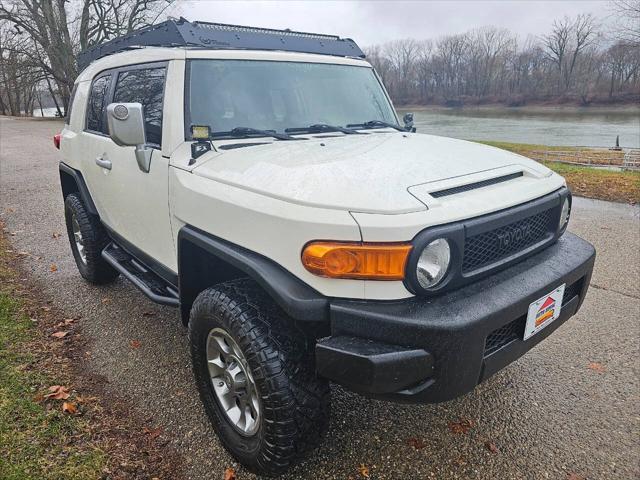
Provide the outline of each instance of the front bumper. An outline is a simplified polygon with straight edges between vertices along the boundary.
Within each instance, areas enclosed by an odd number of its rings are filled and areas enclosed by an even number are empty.
[[[316,347],[316,363],[319,374],[364,395],[398,401],[425,403],[446,401],[467,393],[484,380],[522,355],[549,335],[578,311],[587,291],[595,259],[595,250],[591,244],[567,232],[555,244],[516,265],[470,285],[435,298],[415,298],[399,301],[374,301],[332,300],[330,304],[331,336],[319,341]],[[562,284],[566,286],[560,317],[533,337],[523,342],[524,325],[529,305]]]

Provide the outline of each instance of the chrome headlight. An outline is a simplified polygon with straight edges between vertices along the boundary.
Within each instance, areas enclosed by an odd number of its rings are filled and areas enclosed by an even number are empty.
[[[443,238],[439,238],[430,242],[423,250],[417,262],[417,269],[416,273],[419,284],[426,289],[432,288],[442,281],[448,270],[451,259],[451,249],[448,241]]]
[[[569,221],[570,215],[570,201],[569,197],[565,197],[563,201],[560,217],[559,221],[558,230],[561,231],[565,229]]]

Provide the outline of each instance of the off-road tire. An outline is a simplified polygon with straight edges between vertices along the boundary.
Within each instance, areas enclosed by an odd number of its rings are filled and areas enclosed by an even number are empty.
[[[330,410],[330,391],[328,381],[316,377],[314,365],[315,338],[295,327],[294,322],[250,279],[240,279],[219,284],[200,293],[193,304],[188,325],[194,374],[203,404],[213,426],[225,448],[242,464],[255,473],[266,475],[280,474],[320,443],[329,426]],[[240,435],[231,425],[216,398],[207,366],[206,345],[209,332],[215,328],[222,328],[233,338],[243,352],[256,384],[262,405],[262,420],[256,433],[249,437]]]
[[[118,277],[119,273],[102,258],[101,253],[110,240],[98,218],[88,212],[79,196],[75,194],[69,194],[65,200],[65,216],[67,231],[72,252],[78,269],[82,277],[89,282],[95,284],[106,284],[112,282]],[[86,262],[82,261],[74,236],[72,221],[74,215],[78,223],[83,239]]]

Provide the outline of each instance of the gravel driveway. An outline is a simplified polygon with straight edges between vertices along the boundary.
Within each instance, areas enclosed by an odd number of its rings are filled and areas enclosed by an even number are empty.
[[[640,433],[639,329],[640,309],[640,209],[632,206],[575,198],[571,230],[596,245],[598,257],[590,291],[581,312],[538,347],[463,398],[440,405],[408,406],[369,400],[335,387],[333,391],[333,416],[328,439],[311,459],[295,467],[285,479],[359,479],[358,466],[367,465],[372,479],[472,478],[487,479],[565,479],[571,472],[590,479],[630,479],[639,477]],[[44,296],[71,317],[79,318],[83,333],[89,339],[88,368],[107,379],[109,389],[126,398],[165,431],[171,443],[185,458],[183,476],[194,479],[222,478],[225,467],[234,466],[240,479],[256,478],[235,464],[219,443],[207,421],[192,382],[187,337],[176,310],[153,304],[122,278],[111,286],[98,288],[85,283],[77,273],[66,238],[58,175],[59,152],[53,148],[51,137],[62,128],[62,122],[0,119],[0,217],[6,224],[15,249],[29,253],[24,264],[39,284]],[[449,423],[470,419],[473,425],[467,433],[453,433]],[[602,364],[603,372],[589,368],[591,362]],[[141,343],[138,349],[130,345],[135,339]],[[492,453],[486,444],[496,445]]]

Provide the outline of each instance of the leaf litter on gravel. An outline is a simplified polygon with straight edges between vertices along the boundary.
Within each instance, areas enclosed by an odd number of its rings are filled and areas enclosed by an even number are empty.
[[[59,385],[53,385],[48,388],[49,393],[44,395],[43,399],[64,400],[68,399],[70,395],[67,387]]]
[[[451,432],[455,434],[465,434],[469,432],[475,425],[474,421],[470,419],[460,419],[456,421],[449,422],[448,427]]]

